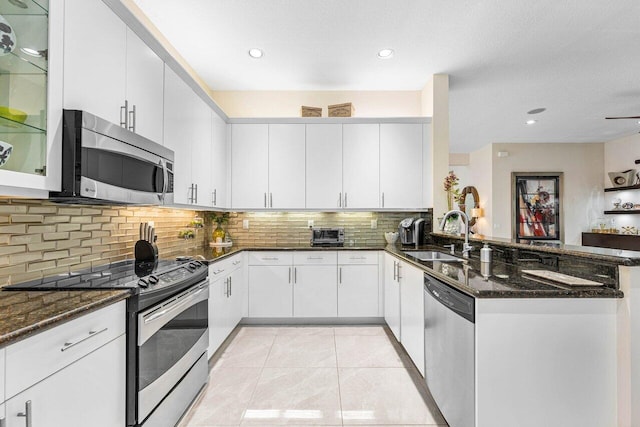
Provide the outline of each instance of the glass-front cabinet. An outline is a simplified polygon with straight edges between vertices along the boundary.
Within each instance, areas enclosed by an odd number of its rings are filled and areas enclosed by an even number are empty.
[[[49,47],[49,0],[0,0],[0,172],[9,171],[42,176],[47,175],[47,95]],[[0,179],[0,185],[19,185],[19,183]]]

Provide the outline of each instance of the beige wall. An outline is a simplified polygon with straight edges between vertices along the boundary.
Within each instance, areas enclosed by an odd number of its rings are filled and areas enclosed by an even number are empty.
[[[468,174],[468,181],[465,185],[474,185],[479,193],[480,205],[484,212],[484,216],[478,219],[475,227],[477,233],[484,235],[492,236],[492,186],[493,178],[492,173],[493,165],[492,146],[488,145],[470,154],[470,164]]]
[[[471,154],[471,165],[473,180],[477,180],[480,197],[485,209],[485,216],[482,222],[482,233],[496,237],[511,238],[512,233],[511,190],[511,172],[564,172],[564,178],[562,202],[564,207],[564,217],[563,222],[565,243],[579,245],[581,241],[581,233],[587,230],[592,222],[601,212],[603,208],[601,202],[603,191],[602,179],[603,171],[604,143],[495,143],[490,145],[490,154],[486,147]],[[499,150],[508,152],[508,157],[498,157]],[[488,179],[492,184],[487,192]]]
[[[355,108],[354,117],[416,117],[421,115],[420,92],[416,91],[212,91],[211,94],[215,101],[226,113],[230,117],[300,117],[301,113],[300,109],[302,105],[323,108],[322,115],[328,117],[328,105],[351,102]]]

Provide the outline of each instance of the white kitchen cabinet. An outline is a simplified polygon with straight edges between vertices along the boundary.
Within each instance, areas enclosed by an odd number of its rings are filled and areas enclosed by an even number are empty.
[[[397,267],[397,275],[400,286],[400,341],[420,373],[424,376],[424,368],[425,364],[424,355],[424,273],[422,270],[403,261],[400,261]]]
[[[209,301],[209,338],[208,357],[211,357],[237,325],[246,312],[246,282],[244,278],[244,254],[241,253],[209,265],[210,294]]]
[[[381,123],[380,128],[380,187],[381,207],[387,209],[421,209],[425,207],[423,201],[423,153],[424,141],[422,124],[414,123]]]
[[[305,174],[305,124],[269,124],[268,164],[269,186],[268,208],[275,209],[305,209],[305,183],[303,178]]]
[[[131,130],[159,144],[163,144],[164,70],[164,63],[131,29],[127,28],[126,33],[126,98],[129,103],[129,125]]]
[[[129,129],[158,143],[163,142],[163,62],[106,4],[99,0],[65,0],[64,43],[64,67],[63,102],[64,108],[83,110],[100,117],[114,124],[126,124]]]
[[[249,306],[248,313],[249,317],[292,317],[293,313],[293,295],[292,274],[293,267],[289,266],[249,266]]]
[[[191,146],[191,180],[194,186],[192,192],[193,204],[198,206],[213,207],[211,180],[212,135],[212,119],[210,107],[192,91],[193,112],[192,125],[193,123]]]
[[[378,255],[376,251],[340,251],[338,259],[338,317],[379,317],[379,291],[378,268]]]
[[[293,290],[293,317],[336,317],[338,310],[337,279],[337,253],[333,251],[306,251],[294,253]]]
[[[305,171],[306,181],[306,209],[321,209],[334,210],[342,208],[342,124],[306,124],[306,167]]]
[[[400,341],[401,335],[400,310],[400,286],[397,277],[397,267],[399,260],[386,252],[384,255],[384,315],[385,321],[398,341]]]
[[[5,404],[7,427],[22,427],[26,425],[35,427],[100,426],[108,427],[125,424],[125,327],[126,317],[125,302],[121,301],[107,307],[94,311],[6,347],[5,354],[6,360],[3,367],[7,378],[3,388],[8,398]],[[28,417],[17,415],[20,413],[29,414]]]
[[[228,207],[227,180],[227,124],[219,115],[212,111],[212,132],[211,159],[211,198],[213,207],[225,208]]]
[[[380,124],[344,124],[342,148],[343,156],[343,207],[349,209],[374,209],[379,207],[380,152]]]
[[[22,427],[26,426],[41,427],[109,427],[125,425],[125,335],[121,336],[9,399],[6,403],[6,427]],[[28,417],[18,416],[22,413]]]
[[[232,124],[231,165],[231,176],[232,184],[231,207],[235,209],[267,209],[269,186],[268,182],[269,172],[268,162],[269,140],[269,130],[267,124]]]
[[[121,111],[126,98],[126,66],[127,38],[126,25],[109,7],[100,0],[65,0],[64,15],[64,93],[63,102],[64,108],[83,110],[116,124],[124,122],[125,111]]]
[[[211,207],[213,202],[211,189],[212,121],[211,111],[207,104],[169,67],[165,65],[164,112],[164,145],[174,151],[174,203],[188,205]]]

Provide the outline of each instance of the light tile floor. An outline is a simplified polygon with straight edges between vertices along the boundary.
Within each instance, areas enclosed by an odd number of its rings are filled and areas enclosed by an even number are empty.
[[[339,426],[356,425],[365,427],[382,425],[399,427],[447,426],[428,392],[424,382],[404,351],[384,327],[242,327],[220,355],[216,355],[207,387],[194,406],[181,423],[181,427],[258,426]]]

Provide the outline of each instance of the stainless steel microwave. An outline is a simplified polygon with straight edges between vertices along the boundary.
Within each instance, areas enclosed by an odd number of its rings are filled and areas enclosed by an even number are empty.
[[[61,191],[49,193],[52,201],[87,204],[125,204],[158,205],[173,203],[173,172],[174,152],[165,147],[117,125],[83,111],[73,110],[63,110],[62,157],[62,180]]]
[[[335,246],[339,247],[344,246],[344,228],[312,228],[311,246]]]

